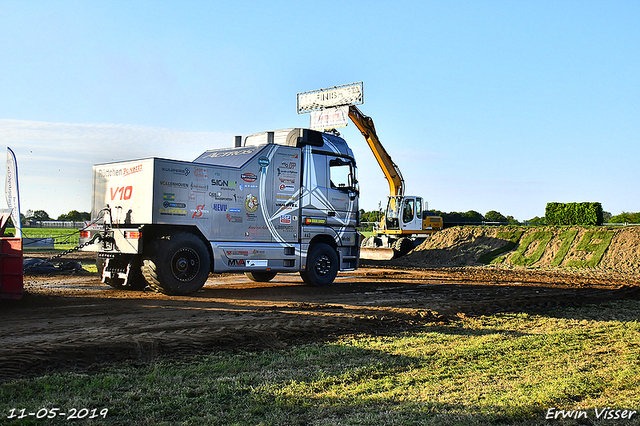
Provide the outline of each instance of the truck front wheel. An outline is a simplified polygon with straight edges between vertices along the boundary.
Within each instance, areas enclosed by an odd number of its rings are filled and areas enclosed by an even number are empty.
[[[338,271],[338,257],[336,252],[330,245],[323,243],[319,243],[311,247],[307,257],[306,270],[299,272],[304,282],[310,285],[321,287],[330,285],[334,281]]]
[[[179,233],[170,236],[170,238],[157,239],[151,242],[146,248],[142,268],[142,272],[150,287],[159,292],[171,295],[188,295],[196,292],[204,286],[210,271],[210,258],[208,250],[202,241],[194,235],[186,233]]]

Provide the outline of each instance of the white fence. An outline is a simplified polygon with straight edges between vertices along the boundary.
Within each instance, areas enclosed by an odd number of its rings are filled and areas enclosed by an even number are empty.
[[[73,228],[78,229],[83,228],[88,225],[89,222],[60,221],[31,221],[26,227],[39,228]]]

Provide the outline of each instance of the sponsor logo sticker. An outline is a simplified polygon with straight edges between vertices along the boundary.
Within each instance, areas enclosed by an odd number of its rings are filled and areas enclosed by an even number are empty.
[[[162,171],[178,175],[188,176],[190,173],[190,172],[189,168],[180,169],[174,168],[164,168],[163,166]]]
[[[259,203],[257,197],[251,194],[248,194],[245,200],[245,207],[247,211],[251,213],[255,212],[258,208]]]
[[[209,212],[208,210],[204,210],[205,205],[203,204],[201,205],[197,205],[195,210],[192,209],[191,212],[193,212],[192,217],[193,218],[201,218],[205,212],[207,215]]]
[[[283,224],[291,224],[292,220],[291,219],[291,215],[281,215],[280,219],[280,223]]]
[[[227,211],[227,205],[225,204],[214,203],[213,205],[212,203],[212,207],[214,211],[223,211],[221,212]]]
[[[232,216],[231,214],[227,214],[226,217],[229,223],[242,223],[243,221],[243,220],[242,216]]]
[[[252,173],[243,173],[241,176],[242,179],[246,182],[255,182],[257,179],[257,175],[256,175]]]

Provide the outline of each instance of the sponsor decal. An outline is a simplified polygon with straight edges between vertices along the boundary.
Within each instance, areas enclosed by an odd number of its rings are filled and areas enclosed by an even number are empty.
[[[165,209],[170,208],[185,208],[187,204],[183,203],[180,203],[165,201],[163,202],[163,206]]]
[[[307,225],[321,225],[326,224],[326,219],[324,218],[312,218],[308,217],[304,219],[304,224]]]
[[[292,222],[291,215],[281,215],[280,218],[280,223],[283,224],[291,224]]]
[[[237,201],[237,198],[236,194],[230,194],[233,195],[233,199],[229,196],[223,196],[222,192],[216,192],[218,193],[210,192],[209,191],[209,195],[219,201]]]
[[[254,151],[253,147],[252,149],[243,149],[239,150],[237,149],[226,151],[217,151],[209,153],[205,158],[207,157],[212,158],[221,158],[225,157],[241,155],[250,154],[254,152]]]
[[[230,267],[268,267],[268,260],[264,260],[236,259],[228,259],[227,264]]]
[[[280,182],[285,183],[290,183],[292,184],[296,182],[295,178],[291,178],[281,177],[279,178]]]
[[[248,227],[248,234],[251,236],[256,236],[260,235],[260,233],[264,231],[268,231],[268,227],[263,225],[264,226],[252,226],[252,225]]]
[[[236,213],[240,213],[241,211],[241,209],[233,208],[234,209],[229,209],[229,212]]]
[[[190,172],[189,168],[180,169],[176,168],[167,168],[163,167],[162,170],[162,171],[178,175],[188,176],[190,173]]]
[[[282,161],[281,164],[281,168],[286,169],[295,169],[297,165],[297,163],[292,161]]]
[[[256,221],[257,219],[257,215],[253,213],[246,213],[247,220],[250,221]]]
[[[225,204],[220,204],[216,203],[212,204],[213,211],[227,211],[227,205]]]
[[[194,177],[200,179],[207,179],[209,178],[208,173],[208,169],[206,168],[198,167],[194,167]]]
[[[208,190],[208,185],[200,184],[199,184],[192,182],[190,185],[191,190],[195,192],[207,192]]]
[[[131,168],[129,168],[123,167],[123,176],[125,176],[142,171],[143,169],[143,165],[141,164],[138,165]]]
[[[250,251],[249,250],[235,249],[229,249],[224,251],[227,257],[243,257],[260,258],[265,257],[267,251],[263,250],[258,250],[254,249]]]
[[[246,188],[258,188],[258,185],[254,184],[240,184],[239,187],[240,191],[242,191]]]
[[[237,183],[236,181],[225,180],[221,179],[211,179],[211,183],[212,185],[221,187],[221,189],[234,190],[235,190]]]
[[[294,226],[292,225],[277,225],[276,228],[277,230],[282,231],[286,231],[291,232],[295,230]]]
[[[249,251],[247,250],[242,250],[232,249],[230,250],[225,250],[226,255],[227,257],[232,256],[239,256],[248,257],[249,255]]]
[[[263,156],[258,159],[258,164],[262,167],[266,167],[270,165],[270,160],[266,157]]]
[[[123,174],[123,170],[121,169],[98,169],[97,172],[100,176],[104,178],[122,176]]]
[[[292,170],[286,169],[277,168],[277,172],[278,176],[284,175],[289,176],[297,175],[298,172],[296,170]]]
[[[189,188],[189,184],[185,183],[176,182],[166,181],[162,181],[159,183],[163,186],[167,186],[181,188]]]
[[[293,209],[298,208],[298,205],[296,201],[294,200],[290,201],[284,202],[276,202],[275,205],[276,207],[280,207],[282,211],[283,210],[288,209]]]
[[[164,193],[163,196],[163,200],[166,201],[175,201],[175,193]]]
[[[177,208],[161,208],[158,212],[162,215],[164,215],[185,216],[186,216],[186,210]]]
[[[279,190],[281,191],[288,192],[294,192],[295,190],[295,186],[290,184],[281,183],[279,186]]]
[[[241,176],[242,179],[246,182],[255,182],[257,179],[257,175],[256,175],[252,173],[243,173]]]
[[[232,216],[231,214],[227,214],[226,217],[229,223],[242,223],[243,221],[243,220],[242,216]]]
[[[287,194],[276,194],[275,198],[280,200],[284,199],[285,200],[289,200],[296,201],[298,198],[299,197]]]
[[[192,214],[192,218],[199,218],[203,217],[203,214],[208,214],[209,212],[209,210],[204,210],[205,205],[203,203],[202,205],[198,205],[196,206],[196,210],[191,209]]]
[[[258,208],[259,203],[257,197],[251,194],[248,194],[245,200],[245,207],[247,211],[251,213],[255,212]]]

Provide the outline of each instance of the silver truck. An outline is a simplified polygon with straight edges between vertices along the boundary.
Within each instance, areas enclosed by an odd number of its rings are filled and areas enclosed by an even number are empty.
[[[352,151],[344,140],[334,134],[296,128],[250,135],[243,140],[237,136],[234,148],[208,150],[192,162],[155,158],[95,165],[93,171],[92,220],[97,222],[82,234],[81,243],[93,238],[94,243],[83,249],[97,251],[97,266],[104,282],[115,287],[136,289],[148,286],[165,294],[191,294],[202,288],[211,272],[243,272],[253,281],[268,282],[279,273],[299,272],[305,283],[325,287],[333,282],[338,271],[354,270],[358,267],[360,236],[356,230],[359,220],[357,169]]]

